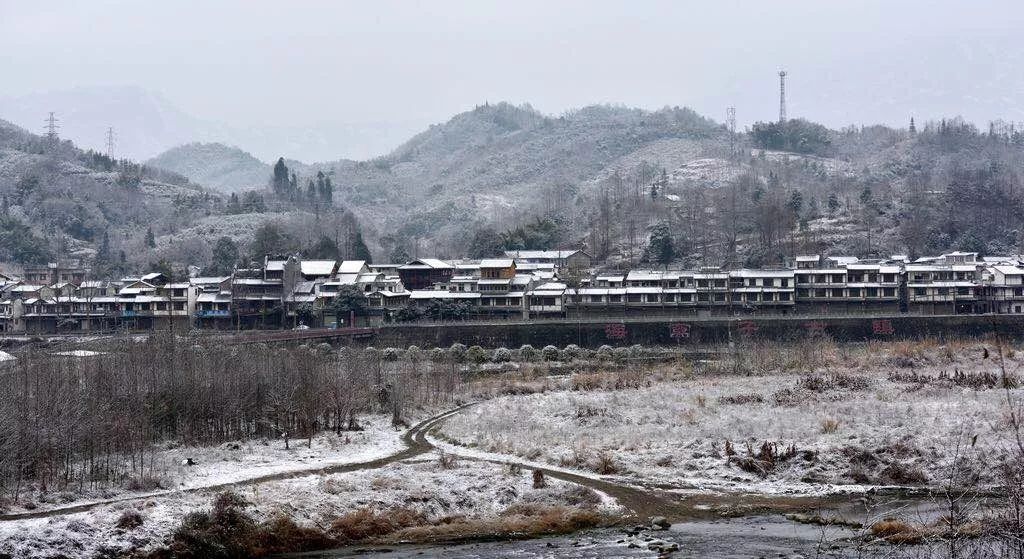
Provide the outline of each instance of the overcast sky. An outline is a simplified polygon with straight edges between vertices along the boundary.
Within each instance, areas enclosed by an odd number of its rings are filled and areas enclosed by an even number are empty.
[[[157,2],[0,0],[0,97],[85,86],[134,85],[158,92],[179,108],[199,118],[241,126],[387,122],[418,128],[487,101],[528,102],[547,114],[598,102],[653,108],[669,105],[689,106],[720,121],[728,105],[736,105],[740,125],[777,116],[777,70],[783,67],[789,72],[789,113],[834,125],[879,122],[901,124],[914,112],[920,119],[961,114],[980,123],[998,117],[1023,121],[1024,1],[729,1],[511,2],[460,1],[404,2],[163,1]]]

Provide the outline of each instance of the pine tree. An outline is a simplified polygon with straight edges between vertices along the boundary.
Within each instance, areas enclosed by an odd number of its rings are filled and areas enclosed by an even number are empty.
[[[827,203],[828,210],[829,216],[834,216],[840,207],[840,203],[836,194],[834,192],[829,195]]]
[[[226,213],[231,214],[238,214],[242,213],[242,209],[237,193],[231,193],[226,209]]]
[[[148,248],[156,248],[155,236],[151,228],[148,228],[145,237],[145,243]]]
[[[284,193],[287,189],[289,182],[289,171],[282,157],[276,163],[273,170],[273,179],[272,186],[274,191],[279,194]]]
[[[666,266],[676,258],[676,251],[670,228],[666,222],[660,222],[653,226],[651,230],[647,252],[648,259]]]
[[[307,190],[306,194],[310,202],[313,202],[315,199],[317,190],[316,189],[316,185],[313,179],[309,179],[307,186]]]
[[[372,256],[368,248],[363,239],[361,232],[357,231],[353,241],[353,259],[358,260],[364,260],[368,264],[372,263]]]
[[[334,191],[332,182],[329,176],[325,176],[325,183],[324,200],[329,203],[329,204],[333,202],[333,191]]]
[[[913,117],[912,116],[910,120],[909,131],[910,135],[912,136],[916,135],[917,132],[915,122]]]

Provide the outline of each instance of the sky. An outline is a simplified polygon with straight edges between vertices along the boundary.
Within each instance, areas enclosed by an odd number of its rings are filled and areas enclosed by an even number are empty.
[[[728,106],[735,106],[740,127],[778,115],[778,69],[787,69],[788,113],[833,126],[880,123],[904,125],[911,115],[921,120],[959,115],[982,124],[994,118],[1024,120],[1022,63],[1024,55],[1024,1],[863,0],[848,2],[782,0],[762,1],[430,1],[315,2],[311,1],[50,1],[0,0],[0,99],[78,88],[137,87],[156,94],[190,117],[242,129],[341,127],[357,136],[337,149],[358,152],[360,142],[380,148],[370,137],[379,129],[398,139],[485,102],[527,103],[550,115],[597,102],[656,109],[665,106],[687,106],[720,121]]]

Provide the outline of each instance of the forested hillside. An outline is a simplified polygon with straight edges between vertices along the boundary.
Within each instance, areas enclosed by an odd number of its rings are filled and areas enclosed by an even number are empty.
[[[368,240],[382,259],[399,260],[412,255],[485,256],[506,248],[584,247],[613,266],[646,261],[654,264],[771,265],[800,252],[848,253],[865,257],[907,253],[914,255],[962,248],[987,253],[1024,252],[1024,202],[1021,197],[1022,134],[1013,127],[997,121],[984,131],[958,119],[929,121],[899,129],[877,126],[832,130],[803,119],[755,124],[749,131],[732,133],[687,109],[668,108],[653,112],[609,106],[589,107],[554,117],[504,103],[477,107],[417,135],[385,157],[359,163],[345,160],[309,165],[285,160],[303,186],[320,171],[333,180],[333,199],[351,209],[367,228]],[[224,163],[212,158],[200,166],[207,181],[229,185],[230,161],[249,161],[232,150]],[[271,168],[261,163],[248,172],[271,174]]]
[[[272,190],[227,196],[204,188],[175,173],[125,160],[113,160],[104,155],[80,150],[68,141],[51,141],[0,120],[0,262],[20,265],[72,258],[94,267],[96,276],[125,274],[155,268],[183,273],[191,265],[219,272],[263,258],[264,254],[299,252],[342,256],[365,250],[361,245],[359,226],[351,213],[334,203],[313,204],[276,197]]]

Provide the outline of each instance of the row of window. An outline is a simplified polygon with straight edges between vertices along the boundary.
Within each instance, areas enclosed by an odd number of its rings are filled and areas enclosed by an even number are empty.
[[[801,288],[797,290],[797,296],[802,299],[841,298],[895,298],[897,295],[896,288],[821,288],[813,289]]]

